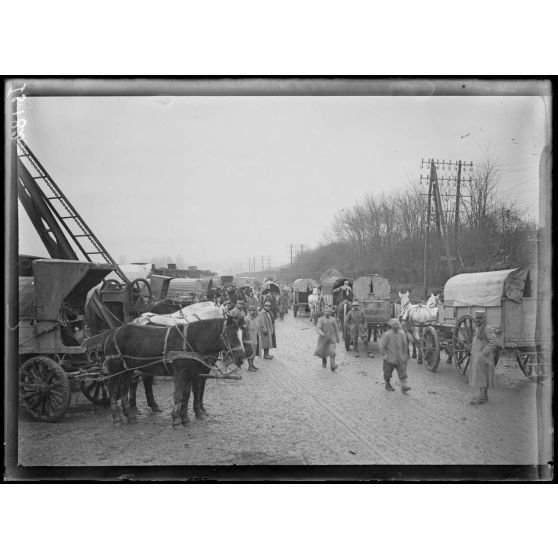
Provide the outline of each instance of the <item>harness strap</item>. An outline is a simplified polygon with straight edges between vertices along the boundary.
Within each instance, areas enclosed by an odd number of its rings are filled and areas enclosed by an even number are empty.
[[[117,354],[121,361],[125,369],[128,370],[128,366],[117,342],[116,335],[119,329],[117,329],[113,335],[113,339],[117,353]]]
[[[172,375],[168,368],[167,363],[167,348],[168,340],[171,329],[172,328],[167,328],[164,340],[163,352],[162,356],[163,360],[162,360],[166,375]]]

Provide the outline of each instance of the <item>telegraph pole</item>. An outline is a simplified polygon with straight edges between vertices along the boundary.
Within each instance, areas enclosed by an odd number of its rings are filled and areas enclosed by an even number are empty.
[[[421,168],[427,164],[429,168],[429,174],[424,177],[420,175],[420,181],[428,180],[429,191],[420,195],[428,196],[427,219],[425,230],[424,265],[424,284],[425,298],[427,294],[427,285],[429,246],[430,223],[432,219],[432,198],[434,198],[434,214],[438,236],[440,251],[446,253],[440,258],[447,262],[450,275],[455,274],[455,263],[459,256],[461,261],[458,245],[459,213],[461,198],[471,196],[464,196],[461,192],[461,186],[463,182],[471,182],[472,178],[462,179],[462,172],[464,167],[471,173],[473,164],[472,162],[467,163],[460,160],[455,162],[435,159],[421,160]],[[455,195],[454,234],[454,249],[455,255],[452,255],[449,236],[448,225],[449,220],[445,213],[451,213],[451,210],[445,209],[442,202],[443,197],[453,198],[454,194],[447,191],[441,194],[439,182],[445,182],[448,187],[454,182],[456,186]],[[451,175],[438,177],[438,167],[450,171],[457,168],[457,178]]]
[[[460,190],[461,180],[462,160],[458,160],[458,165],[456,185],[456,201],[455,206],[454,229],[454,240],[455,250],[457,254],[458,248],[458,239],[459,217],[459,212]]]
[[[429,184],[428,197],[427,212],[425,230],[424,256],[423,267],[423,276],[424,298],[426,300],[428,288],[428,266],[429,256],[428,252],[429,246],[429,233],[431,217],[432,182],[433,180],[432,172],[433,164],[432,164],[430,169]]]

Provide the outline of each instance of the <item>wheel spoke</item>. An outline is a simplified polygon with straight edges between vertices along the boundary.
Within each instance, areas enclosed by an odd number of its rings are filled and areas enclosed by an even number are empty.
[[[458,357],[456,361],[457,364],[460,364],[467,358],[468,354],[464,352],[463,355],[463,356]]]

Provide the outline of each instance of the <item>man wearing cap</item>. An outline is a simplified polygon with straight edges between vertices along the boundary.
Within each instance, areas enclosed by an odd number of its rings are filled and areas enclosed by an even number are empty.
[[[368,332],[365,320],[365,314],[361,310],[358,301],[353,301],[351,310],[347,314],[345,323],[345,327],[348,327],[351,341],[354,347],[355,357],[359,357],[358,348],[359,337],[367,350],[369,357],[374,357],[368,350]]]
[[[407,392],[412,388],[408,385],[407,378],[408,343],[406,334],[400,328],[400,323],[398,319],[393,318],[388,321],[389,328],[384,334],[380,341],[380,350],[383,357],[383,369],[385,384],[385,389],[389,391],[395,391],[391,384],[391,378],[394,369],[396,369],[400,380],[403,394]]]
[[[270,305],[270,309],[273,321],[274,322],[275,322],[277,315],[277,301],[275,297],[271,292],[272,291],[268,291],[265,295],[263,299],[264,306],[267,303],[271,304]]]
[[[274,321],[272,313],[271,302],[266,301],[263,306],[262,310],[259,314],[260,329],[262,345],[264,352],[264,359],[274,359],[269,353],[269,348],[276,348],[276,341],[274,325]]]
[[[249,366],[248,371],[257,371],[260,369],[254,365],[254,358],[261,355],[261,348],[260,323],[256,305],[249,306],[249,313],[245,320],[245,324],[246,326],[242,333],[243,344]]]
[[[479,396],[473,399],[469,404],[478,405],[486,403],[488,399],[487,391],[489,387],[494,387],[495,383],[495,364],[494,353],[497,347],[497,342],[494,328],[487,326],[487,321],[485,312],[479,309],[475,313],[475,319],[476,329],[474,334],[471,349],[470,364],[469,385],[480,389]]]

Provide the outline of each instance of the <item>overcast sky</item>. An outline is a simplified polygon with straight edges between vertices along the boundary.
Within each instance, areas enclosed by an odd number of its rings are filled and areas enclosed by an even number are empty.
[[[389,192],[406,186],[410,178],[419,178],[421,158],[482,161],[487,147],[500,163],[502,191],[507,198],[515,198],[533,219],[538,215],[538,161],[544,145],[544,110],[542,98],[529,97],[90,97],[28,98],[24,101],[26,142],[114,258],[124,254],[129,261],[146,261],[155,256],[182,254],[187,264],[224,272],[253,256],[270,255],[272,265],[288,262],[288,243],[317,246],[337,210],[350,206],[370,193]],[[47,255],[20,205],[20,253]]]

